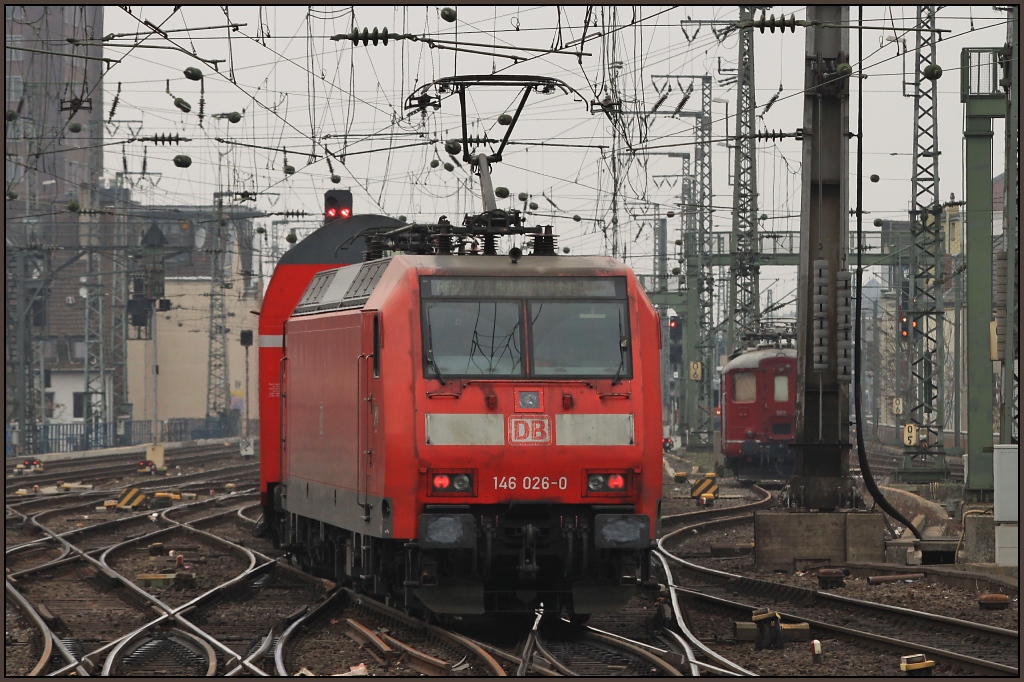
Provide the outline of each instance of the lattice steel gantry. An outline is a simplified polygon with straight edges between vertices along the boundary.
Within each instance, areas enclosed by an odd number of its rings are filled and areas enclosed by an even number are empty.
[[[228,383],[227,355],[226,346],[227,318],[225,304],[225,290],[228,285],[225,269],[225,252],[228,244],[227,225],[223,208],[223,197],[231,193],[217,192],[215,198],[217,209],[217,218],[214,222],[210,247],[211,264],[210,313],[209,331],[208,382],[206,405],[206,419],[227,419],[230,402],[230,387]]]
[[[943,273],[942,206],[939,199],[937,100],[940,70],[936,62],[936,6],[919,6],[915,53],[914,128],[911,222],[911,246],[908,297],[903,303],[911,328],[908,353],[910,379],[905,402],[909,409],[910,422],[905,432],[903,463],[897,472],[897,479],[907,482],[929,482],[948,478],[949,472],[944,453],[944,396]]]
[[[753,26],[738,29],[739,38],[737,76],[737,96],[732,233],[732,257],[726,349],[729,354],[745,344],[745,340],[758,332],[760,312],[759,299],[759,274],[757,230],[757,181],[755,127],[754,119],[755,105]],[[750,6],[740,6],[740,24],[753,21],[754,8]]]
[[[715,360],[715,339],[713,313],[713,289],[714,277],[712,267],[712,203],[711,127],[712,79],[710,75],[700,76],[701,86],[701,115],[696,125],[697,139],[694,157],[694,174],[696,178],[698,201],[698,214],[696,236],[696,255],[698,262],[697,291],[697,355],[702,369],[696,383],[697,423],[691,422],[691,440],[688,444],[688,449],[699,450],[711,448],[713,443],[713,420],[714,404],[711,381]],[[692,323],[693,317],[688,317],[688,324]]]

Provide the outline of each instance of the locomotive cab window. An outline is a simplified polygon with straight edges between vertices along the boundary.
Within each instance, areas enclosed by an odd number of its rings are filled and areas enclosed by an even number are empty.
[[[423,277],[421,282],[424,376],[439,378],[477,376],[504,377],[539,377],[628,379],[632,377],[632,353],[625,277]],[[530,347],[530,358],[524,360],[523,347]]]
[[[611,301],[592,302],[588,301],[549,301],[537,302],[531,301],[528,305],[532,346],[532,375],[537,376],[613,377],[627,378],[631,375],[631,359],[628,320],[625,302]]]
[[[756,398],[756,375],[752,372],[737,372],[733,374],[733,403],[753,403]]]
[[[523,375],[521,351],[521,330],[520,308],[515,302],[503,301],[430,300],[423,303],[423,327],[424,367],[427,375],[443,379],[452,376],[466,376],[517,377]]]

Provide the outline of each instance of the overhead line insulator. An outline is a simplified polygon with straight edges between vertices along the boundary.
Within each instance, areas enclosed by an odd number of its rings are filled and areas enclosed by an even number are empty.
[[[797,25],[805,26],[806,22],[796,19],[795,15],[791,15],[787,18],[784,14],[776,18],[774,14],[767,18],[766,12],[762,12],[761,18],[747,22],[741,22],[737,23],[737,28],[758,28],[762,34],[768,29],[774,33],[777,27],[782,33],[788,27],[793,34]]]
[[[352,41],[353,45],[359,45],[361,42],[365,47],[371,42],[375,47],[379,42],[386,46],[390,39],[400,40],[403,36],[390,34],[387,28],[379,29],[375,27],[371,30],[363,27],[362,32],[355,26],[349,34],[339,34],[332,36],[332,40],[337,41],[345,39]]]

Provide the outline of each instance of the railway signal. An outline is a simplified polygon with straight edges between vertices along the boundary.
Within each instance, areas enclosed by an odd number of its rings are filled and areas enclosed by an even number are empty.
[[[902,339],[908,339],[910,335],[911,327],[911,322],[910,324],[907,314],[902,314],[900,320],[900,335]]]
[[[351,190],[329,190],[324,193],[324,212],[325,224],[337,220],[349,219],[352,215],[352,208],[353,200]]]
[[[669,330],[670,332],[669,337],[671,341],[682,341],[682,325],[679,317],[674,316],[669,318]]]

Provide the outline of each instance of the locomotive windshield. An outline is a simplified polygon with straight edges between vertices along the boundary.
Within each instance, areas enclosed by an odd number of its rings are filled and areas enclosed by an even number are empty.
[[[630,378],[632,374],[629,323],[625,279],[612,277],[536,277],[532,278],[424,277],[421,282],[424,371],[426,376],[440,378],[486,376],[493,377]],[[524,348],[530,349],[524,362]]]
[[[563,376],[611,377],[628,375],[630,355],[625,302],[600,302],[530,301],[529,305],[533,376]]]
[[[514,302],[502,301],[465,301],[433,300],[424,303],[424,345],[429,372],[442,377],[451,376],[522,376],[520,311]]]

